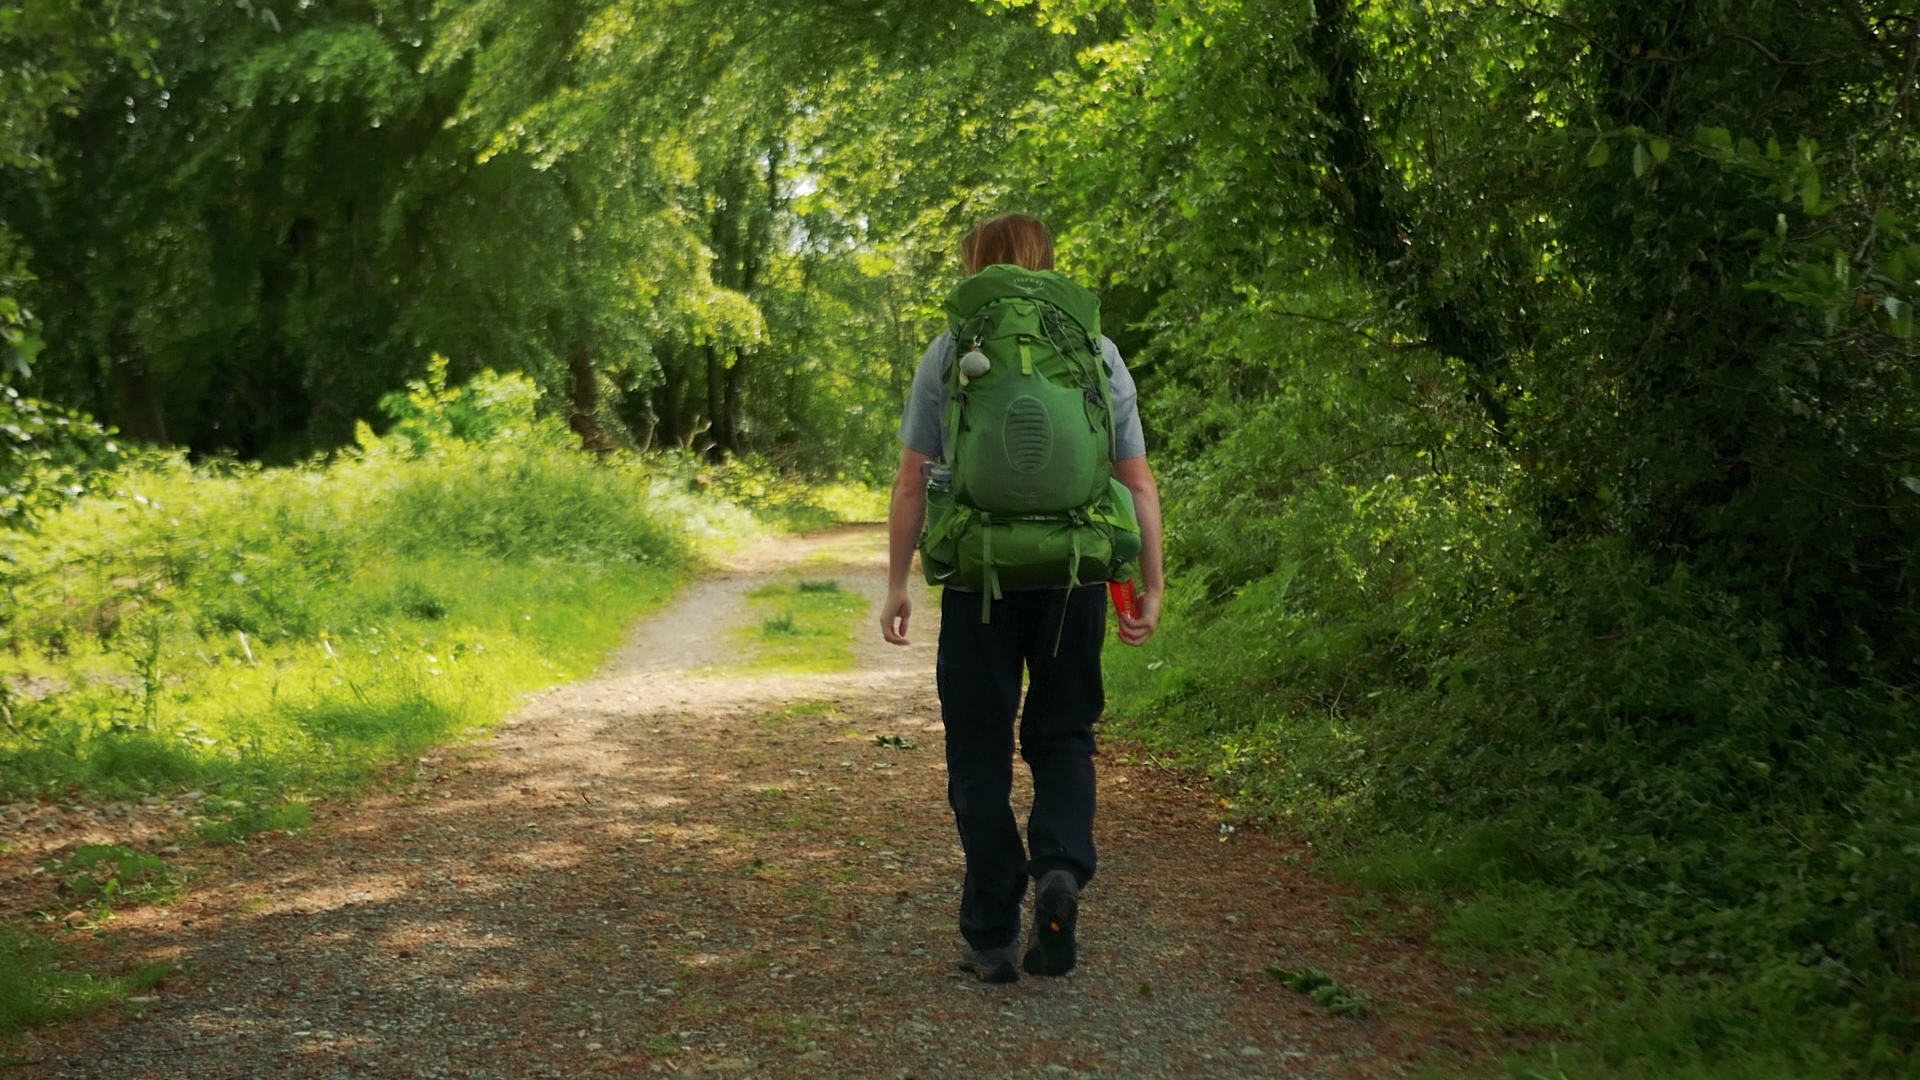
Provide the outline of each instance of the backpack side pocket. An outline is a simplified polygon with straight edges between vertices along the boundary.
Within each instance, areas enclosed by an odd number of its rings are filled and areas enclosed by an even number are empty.
[[[1132,492],[1118,478],[1112,478],[1105,497],[1095,505],[1089,516],[1108,536],[1111,542],[1112,558],[1109,580],[1122,581],[1134,579],[1138,571],[1138,561],[1143,549],[1143,542]]]
[[[931,485],[927,488],[926,519],[919,546],[923,576],[927,584],[934,586],[959,583],[956,578],[960,567],[960,539],[972,522],[974,511],[955,502],[951,488]]]

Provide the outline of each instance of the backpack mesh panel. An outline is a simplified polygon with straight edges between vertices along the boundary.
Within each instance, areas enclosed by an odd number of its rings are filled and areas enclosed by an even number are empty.
[[[1054,444],[1052,425],[1048,411],[1039,400],[1031,396],[1022,396],[1011,403],[1004,416],[1003,437],[1008,461],[1017,472],[1030,476],[1040,472],[1052,462]]]

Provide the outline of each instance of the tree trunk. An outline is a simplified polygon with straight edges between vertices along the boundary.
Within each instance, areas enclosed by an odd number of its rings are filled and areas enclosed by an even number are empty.
[[[733,361],[726,374],[724,409],[726,417],[726,445],[735,456],[742,456],[745,452],[741,419],[743,391],[748,367],[749,350],[737,346],[733,351]]]
[[[731,448],[732,436],[728,423],[726,400],[727,392],[727,376],[719,349],[711,344],[704,347],[707,369],[707,412],[711,425],[708,457],[715,462],[720,462]]]
[[[130,439],[164,448],[172,446],[165,427],[163,410],[154,389],[153,382],[137,344],[131,340],[130,334],[115,332],[111,374],[121,430]]]
[[[583,449],[594,453],[605,454],[617,448],[615,441],[603,430],[597,418],[598,394],[597,374],[592,366],[590,350],[583,346],[575,348],[569,356],[570,391],[568,405],[568,424],[581,439]]]
[[[685,429],[682,400],[685,378],[685,372],[677,349],[668,349],[663,352],[656,350],[656,359],[660,364],[662,382],[652,390],[653,412],[657,418],[656,431],[660,443],[665,446],[678,445],[684,437]]]
[[[1329,174],[1323,190],[1341,223],[1343,239],[1389,292],[1399,294],[1422,326],[1432,348],[1467,365],[1469,385],[1496,435],[1503,437],[1509,418],[1509,407],[1496,388],[1508,365],[1507,346],[1493,321],[1453,299],[1439,296],[1410,235],[1414,228],[1405,210],[1403,192],[1383,153],[1375,146],[1363,91],[1366,48],[1356,37],[1351,0],[1315,0],[1315,22],[1304,36],[1303,52],[1324,81],[1324,91],[1317,104],[1324,123]]]

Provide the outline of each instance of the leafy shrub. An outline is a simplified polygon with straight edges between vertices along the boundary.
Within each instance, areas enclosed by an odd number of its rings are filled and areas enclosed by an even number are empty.
[[[0,372],[0,531],[30,528],[38,519],[65,506],[103,472],[109,472],[120,463],[123,452],[107,430],[83,415],[25,396],[8,383],[7,372]],[[17,343],[3,339],[17,336],[13,327],[0,327],[0,349]]]
[[[1671,1075],[1684,1064],[1703,1074],[1837,1075],[1907,1069],[1920,1031],[1912,1007],[1920,892],[1910,868],[1920,849],[1920,715],[1902,690],[1795,653],[1783,628],[1682,564],[1657,565],[1615,538],[1549,541],[1506,510],[1497,484],[1412,470],[1359,482],[1328,474],[1234,520],[1220,504],[1239,497],[1205,458],[1194,470],[1169,470],[1168,505],[1189,516],[1174,550],[1187,560],[1159,641],[1111,654],[1118,719],[1126,732],[1209,771],[1238,813],[1290,821],[1361,882],[1423,892],[1444,913],[1440,938],[1495,979],[1481,992],[1515,1023],[1550,1026],[1581,1040],[1561,1064],[1591,1074]]]
[[[557,450],[571,442],[563,425],[539,414],[540,390],[523,375],[500,376],[488,369],[457,388],[447,386],[449,360],[436,353],[430,360],[426,379],[407,383],[407,392],[386,394],[380,401],[380,410],[393,421],[385,436],[415,456],[424,456],[454,444],[481,445],[523,442]],[[369,436],[361,434],[363,445]]]

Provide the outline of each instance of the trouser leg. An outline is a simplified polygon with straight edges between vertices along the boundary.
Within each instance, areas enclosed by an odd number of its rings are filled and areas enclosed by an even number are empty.
[[[942,619],[937,662],[937,685],[946,737],[949,797],[966,861],[960,916],[962,937],[975,949],[995,949],[1019,940],[1020,908],[1027,884],[1026,854],[1010,804],[1015,713],[1018,708],[1022,665],[1018,636],[1008,632],[1014,615],[1003,601],[994,603],[992,624],[980,623],[980,596],[947,589],[942,598]]]
[[[1097,861],[1091,828],[1095,812],[1094,724],[1105,708],[1100,656],[1106,629],[1105,586],[1093,585],[1065,594],[1053,591],[1047,617],[1027,620],[1026,655],[1029,683],[1020,729],[1020,752],[1033,776],[1034,799],[1027,830],[1031,876],[1036,879],[1055,869],[1068,869],[1082,887],[1094,876]],[[1066,605],[1064,626],[1060,608],[1063,598]]]

